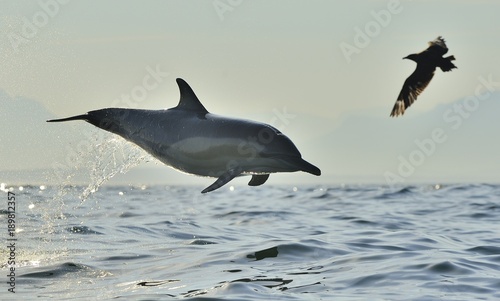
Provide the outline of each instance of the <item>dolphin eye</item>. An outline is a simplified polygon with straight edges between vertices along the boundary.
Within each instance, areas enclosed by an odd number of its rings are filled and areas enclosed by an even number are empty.
[[[271,133],[270,135],[269,131],[262,131],[260,135],[262,139],[266,140],[270,138],[271,137]]]
[[[267,126],[262,128],[261,128],[257,135],[258,141],[261,143],[267,144],[273,141],[276,136],[281,134],[278,130],[273,127]]]

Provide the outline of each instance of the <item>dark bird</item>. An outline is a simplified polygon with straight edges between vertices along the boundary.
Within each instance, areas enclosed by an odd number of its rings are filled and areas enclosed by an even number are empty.
[[[452,55],[447,57],[443,57],[448,51],[445,41],[440,35],[434,40],[429,42],[429,47],[425,50],[419,53],[411,54],[403,58],[412,60],[417,63],[416,69],[405,81],[395,104],[390,115],[392,117],[396,117],[404,114],[405,110],[412,105],[427,86],[433,77],[436,69],[438,66],[444,72],[450,71],[455,68],[457,68],[452,62],[456,58]]]

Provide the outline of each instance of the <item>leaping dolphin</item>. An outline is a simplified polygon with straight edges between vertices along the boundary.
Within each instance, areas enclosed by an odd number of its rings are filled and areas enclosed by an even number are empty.
[[[84,120],[104,130],[117,134],[139,146],[168,166],[189,174],[218,178],[215,182],[201,192],[205,193],[216,190],[238,176],[248,174],[253,176],[247,185],[256,186],[264,184],[269,177],[270,173],[304,171],[318,176],[322,173],[317,167],[302,159],[301,154],[291,140],[277,129],[264,123],[220,116],[208,112],[199,100],[189,85],[182,78],[176,78],[180,91],[180,99],[177,107],[161,110],[148,110],[117,108],[109,108],[91,111],[85,114],[61,119],[48,120],[47,122],[59,122],[75,120]]]

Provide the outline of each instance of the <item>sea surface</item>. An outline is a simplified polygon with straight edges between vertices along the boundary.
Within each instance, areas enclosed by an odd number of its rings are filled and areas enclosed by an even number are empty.
[[[198,186],[101,186],[88,193],[83,186],[3,186],[0,195],[2,202],[0,220],[4,241],[1,249],[0,300],[314,300],[500,300],[500,186],[483,184],[430,185],[392,187],[375,185],[284,186],[265,185],[257,187],[227,185],[214,192],[202,195]],[[16,196],[15,233],[15,294],[9,292],[7,259],[10,253],[7,247],[7,190]]]

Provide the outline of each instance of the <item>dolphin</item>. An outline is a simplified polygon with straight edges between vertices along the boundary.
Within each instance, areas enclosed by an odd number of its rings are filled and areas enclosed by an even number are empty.
[[[218,178],[215,182],[201,192],[205,193],[216,190],[238,176],[251,175],[250,186],[258,186],[264,184],[269,177],[270,173],[304,171],[318,176],[322,173],[319,168],[302,159],[300,152],[290,139],[273,126],[263,123],[248,120],[225,117],[208,112],[199,100],[189,85],[182,78],[176,78],[180,93],[180,99],[177,106],[169,109],[155,110],[116,108],[108,108],[91,111],[85,114],[61,119],[46,120],[49,122],[60,122],[76,120],[83,120],[97,127],[120,136],[134,143],[168,166],[185,173],[201,176]]]

